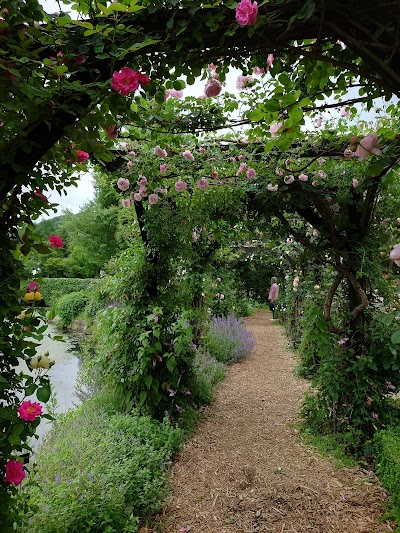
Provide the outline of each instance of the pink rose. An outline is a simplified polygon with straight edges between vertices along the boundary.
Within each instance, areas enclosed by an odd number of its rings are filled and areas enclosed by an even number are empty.
[[[175,183],[175,187],[176,191],[181,192],[187,189],[187,183],[181,180],[179,180]]]
[[[206,178],[202,178],[198,181],[197,182],[197,187],[201,190],[203,190],[207,188],[209,184],[207,179]]]
[[[139,194],[144,197],[148,196],[147,195],[147,191],[146,187],[142,185],[139,189]]]
[[[361,140],[354,155],[360,159],[358,160],[363,160],[367,158],[370,154],[379,155],[382,153],[379,146],[378,138],[378,134],[369,134]]]
[[[183,92],[182,90],[168,89],[165,93],[164,101],[165,100],[167,100],[169,98],[182,98],[183,96]]]
[[[241,153],[238,157],[238,160],[241,161],[244,159],[244,155],[242,154]]]
[[[194,161],[194,157],[190,150],[185,150],[182,154],[182,155],[186,160],[190,161]]]
[[[164,173],[168,170],[168,166],[165,164],[160,164],[160,173]]]
[[[218,177],[218,173],[217,171],[213,171],[211,176],[213,179],[217,179]]]
[[[254,179],[256,175],[256,171],[254,169],[250,168],[249,167],[246,171],[247,178],[250,179]]]
[[[277,122],[279,123],[274,123],[270,125],[270,131],[271,135],[273,138],[277,138],[278,137],[278,133],[281,129],[283,127],[283,123],[281,122]]]
[[[274,56],[271,52],[269,55],[268,53],[267,60],[267,65],[268,67],[272,67],[274,59]]]
[[[117,184],[118,188],[122,191],[124,192],[129,189],[130,183],[128,179],[122,177],[118,179]]]
[[[277,183],[274,187],[270,182],[267,186],[267,190],[271,191],[272,192],[276,192],[278,189],[278,185]]]
[[[22,462],[17,460],[11,459],[6,463],[6,474],[4,478],[4,482],[10,483],[15,485],[19,485],[23,480],[25,478],[26,474],[24,470]]]
[[[298,177],[299,180],[304,182],[308,181],[308,176],[305,174],[300,174]]]
[[[32,281],[28,283],[28,292],[40,292],[40,288],[39,284],[36,281]]]
[[[78,163],[80,163],[84,162],[89,158],[89,154],[87,152],[80,150],[76,150],[76,159]]]
[[[145,74],[140,72],[136,72],[140,86],[147,86],[150,82],[150,78]]]
[[[247,89],[248,88],[252,86],[254,82],[254,78],[253,77],[249,75],[244,76],[240,74],[237,78],[236,85],[237,90]]]
[[[142,201],[142,195],[139,193],[135,193],[133,196],[135,201],[138,202]]]
[[[354,188],[358,187],[359,183],[359,181],[357,179],[353,178],[352,180],[352,184]]]
[[[343,154],[345,158],[349,159],[353,158],[355,154],[352,150],[347,148],[348,149],[345,149]]]
[[[150,205],[156,205],[159,200],[159,199],[158,195],[153,193],[154,194],[150,194],[148,200]]]
[[[50,246],[54,248],[61,248],[64,246],[64,242],[63,241],[59,236],[55,235],[50,235],[49,238]]]
[[[130,207],[131,205],[131,200],[129,199],[122,199],[122,206],[125,207]]]
[[[236,7],[236,20],[240,26],[254,25],[256,22],[258,10],[258,6],[256,0],[253,4],[250,0],[242,0]]]
[[[204,91],[205,96],[208,97],[213,97],[217,96],[221,93],[222,89],[222,83],[218,80],[214,78],[209,78],[207,81]]]
[[[400,266],[400,243],[395,245],[394,246],[394,247],[390,253],[389,256],[390,259],[394,260],[395,264],[398,266]]]
[[[289,175],[284,177],[284,183],[288,185],[289,184],[293,183],[295,180],[295,179],[293,175]]]
[[[160,146],[156,146],[154,149],[154,154],[161,158],[163,158],[167,157],[167,153],[166,150],[160,148]]]
[[[230,157],[229,160],[229,162],[236,162],[236,158],[234,157]]]
[[[130,93],[135,91],[139,86],[139,80],[138,73],[134,71],[128,67],[124,67],[118,72],[114,72],[112,77],[111,84],[112,88],[118,92],[123,96],[126,96]]]
[[[104,130],[109,138],[113,140],[115,140],[118,136],[118,128],[116,124],[111,124],[113,125],[107,125],[104,129]]]
[[[238,170],[236,174],[236,176],[238,176],[243,173],[246,172],[247,168],[247,164],[245,163],[240,163]]]
[[[263,75],[265,73],[265,69],[263,68],[257,67],[253,67],[253,74],[256,75]]]
[[[29,400],[22,402],[20,406],[17,410],[21,419],[31,422],[31,421],[35,421],[36,418],[42,414],[42,405],[37,402],[32,402]]]

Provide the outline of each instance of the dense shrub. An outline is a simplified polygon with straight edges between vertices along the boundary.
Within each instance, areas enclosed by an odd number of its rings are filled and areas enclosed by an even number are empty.
[[[247,330],[244,321],[235,317],[233,314],[226,317],[216,316],[212,317],[209,329],[204,339],[204,345],[211,355],[219,361],[227,363],[233,363],[239,361],[254,349],[255,345],[254,337],[251,332]]]
[[[118,414],[109,409],[95,396],[76,409],[62,416],[46,439],[37,456],[35,468],[27,488],[27,499],[34,507],[29,517],[26,532],[45,533],[80,533],[84,531],[88,533],[132,533],[137,531],[140,517],[155,513],[165,501],[168,491],[165,474],[167,465],[182,439],[182,432],[167,421],[157,422],[148,417],[135,414]]]
[[[214,389],[215,385],[224,379],[225,373],[225,367],[224,363],[220,362],[208,353],[198,349],[196,352],[193,363],[194,375],[194,382],[192,385],[192,389],[196,396],[200,404],[208,404],[212,402],[214,398]]]
[[[83,312],[89,300],[89,296],[88,292],[84,291],[80,291],[78,292],[73,292],[62,297],[57,301],[55,308],[55,312],[57,316],[59,316],[62,325],[69,325],[72,321],[76,317]]]
[[[383,486],[391,492],[392,496],[391,500],[392,508],[390,514],[393,519],[400,522],[400,427],[377,431],[374,438],[375,450],[375,463],[376,469]]]
[[[56,301],[65,295],[70,293],[89,289],[93,280],[89,278],[82,279],[78,278],[44,278],[40,281],[40,285],[44,300],[47,306],[51,306],[55,305]]]

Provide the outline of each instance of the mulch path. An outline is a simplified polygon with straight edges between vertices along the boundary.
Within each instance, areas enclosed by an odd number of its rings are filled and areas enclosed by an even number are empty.
[[[170,476],[173,495],[168,509],[157,517],[158,527],[154,529],[143,528],[142,533],[148,531],[206,533],[244,533],[251,532],[294,533],[307,532],[330,533],[381,533],[395,530],[379,519],[387,495],[372,472],[355,468],[336,469],[330,461],[321,457],[316,450],[302,443],[296,428],[299,399],[307,389],[307,382],[293,375],[295,362],[281,328],[275,321],[270,321],[271,313],[262,309],[246,320],[256,339],[256,348],[247,359],[228,368],[226,379],[219,385],[215,402],[207,408],[204,419],[198,427],[196,433],[186,444],[171,468]]]

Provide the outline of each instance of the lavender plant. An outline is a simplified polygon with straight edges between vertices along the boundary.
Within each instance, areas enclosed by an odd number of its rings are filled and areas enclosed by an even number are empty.
[[[222,316],[213,316],[207,333],[204,339],[204,347],[219,361],[227,363],[235,363],[242,359],[254,349],[255,345],[255,341],[252,333],[247,329],[243,320],[231,314],[226,317]]]

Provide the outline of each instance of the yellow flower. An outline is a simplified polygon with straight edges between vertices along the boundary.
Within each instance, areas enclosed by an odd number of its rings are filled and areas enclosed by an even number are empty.
[[[50,358],[48,354],[50,352],[46,352],[44,355],[34,356],[30,361],[29,366],[33,369],[41,368],[48,369],[52,367],[55,363],[55,360],[51,359]]]
[[[19,319],[25,319],[26,317],[26,310],[24,310],[16,317]]]
[[[40,292],[28,292],[30,293],[26,293],[22,298],[22,300],[26,302],[30,302],[35,300],[39,300],[42,299],[42,296]]]

